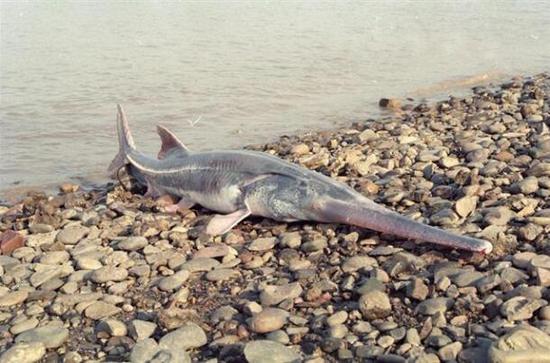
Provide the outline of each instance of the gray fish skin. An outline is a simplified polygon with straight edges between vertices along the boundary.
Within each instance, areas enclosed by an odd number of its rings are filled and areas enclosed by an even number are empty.
[[[346,185],[314,171],[301,167],[265,153],[242,150],[224,150],[193,153],[187,150],[177,138],[166,129],[158,128],[163,144],[161,160],[146,156],[135,148],[123,110],[119,105],[118,128],[120,151],[110,167],[111,172],[130,163],[133,175],[148,186],[148,195],[153,196],[168,194],[182,198],[180,204],[189,207],[195,204],[226,215],[215,216],[206,228],[209,234],[223,234],[249,215],[255,215],[286,222],[299,221],[314,221],[326,223],[340,223],[354,225],[405,238],[430,242],[454,248],[485,253],[492,252],[492,245],[487,241],[455,234],[414,221],[377,204]],[[169,147],[165,147],[165,137],[171,141]]]

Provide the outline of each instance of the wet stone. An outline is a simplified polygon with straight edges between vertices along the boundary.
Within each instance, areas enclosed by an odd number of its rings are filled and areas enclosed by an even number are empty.
[[[6,351],[0,355],[0,363],[31,363],[40,361],[44,357],[46,353],[46,346],[41,342],[21,342],[14,345]]]

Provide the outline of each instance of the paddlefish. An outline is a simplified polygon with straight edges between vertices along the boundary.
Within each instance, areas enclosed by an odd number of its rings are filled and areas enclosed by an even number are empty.
[[[487,241],[453,233],[415,221],[372,201],[349,186],[322,174],[263,152],[243,150],[228,150],[192,152],[168,129],[158,124],[157,129],[162,145],[157,157],[151,157],[137,151],[123,108],[118,104],[117,127],[119,150],[108,170],[113,178],[123,166],[142,185],[148,187],[145,195],[155,198],[165,195],[179,198],[179,202],[167,206],[166,210],[172,212],[198,205],[218,213],[207,224],[205,230],[210,236],[221,235],[229,231],[240,222],[251,215],[263,217],[283,222],[309,221],[351,225],[421,242],[428,242],[452,248],[488,254],[492,251],[492,244]]]

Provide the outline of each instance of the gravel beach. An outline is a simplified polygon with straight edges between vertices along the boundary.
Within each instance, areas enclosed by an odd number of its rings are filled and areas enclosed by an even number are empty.
[[[349,226],[312,223],[282,223],[251,217],[223,236],[211,239],[203,230],[212,213],[199,207],[172,214],[163,213],[161,203],[124,189],[117,181],[88,191],[71,184],[63,184],[57,196],[32,191],[17,204],[0,206],[0,363],[31,362],[247,362],[251,363],[318,362],[550,362],[550,74],[516,78],[495,87],[475,87],[467,98],[451,98],[431,104],[381,99],[380,106],[389,109],[386,117],[357,122],[347,128],[282,137],[277,142],[248,148],[268,152],[338,179],[381,204],[424,223],[491,241],[495,249],[489,256],[449,250]]]

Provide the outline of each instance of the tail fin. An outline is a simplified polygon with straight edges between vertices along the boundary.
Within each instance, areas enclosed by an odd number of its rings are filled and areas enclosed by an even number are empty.
[[[117,130],[119,145],[119,152],[112,161],[108,169],[108,172],[112,178],[115,178],[117,173],[119,169],[127,164],[127,157],[128,152],[135,149],[135,145],[131,134],[129,128],[127,119],[123,109],[121,105],[117,103]]]
[[[415,221],[383,207],[368,199],[349,202],[335,200],[326,201],[320,209],[322,214],[328,221],[349,224],[371,229],[376,231],[395,235],[400,237],[421,240],[459,249],[484,253],[488,254],[492,251],[493,245],[486,241],[470,237],[457,235],[444,230],[423,224]]]

